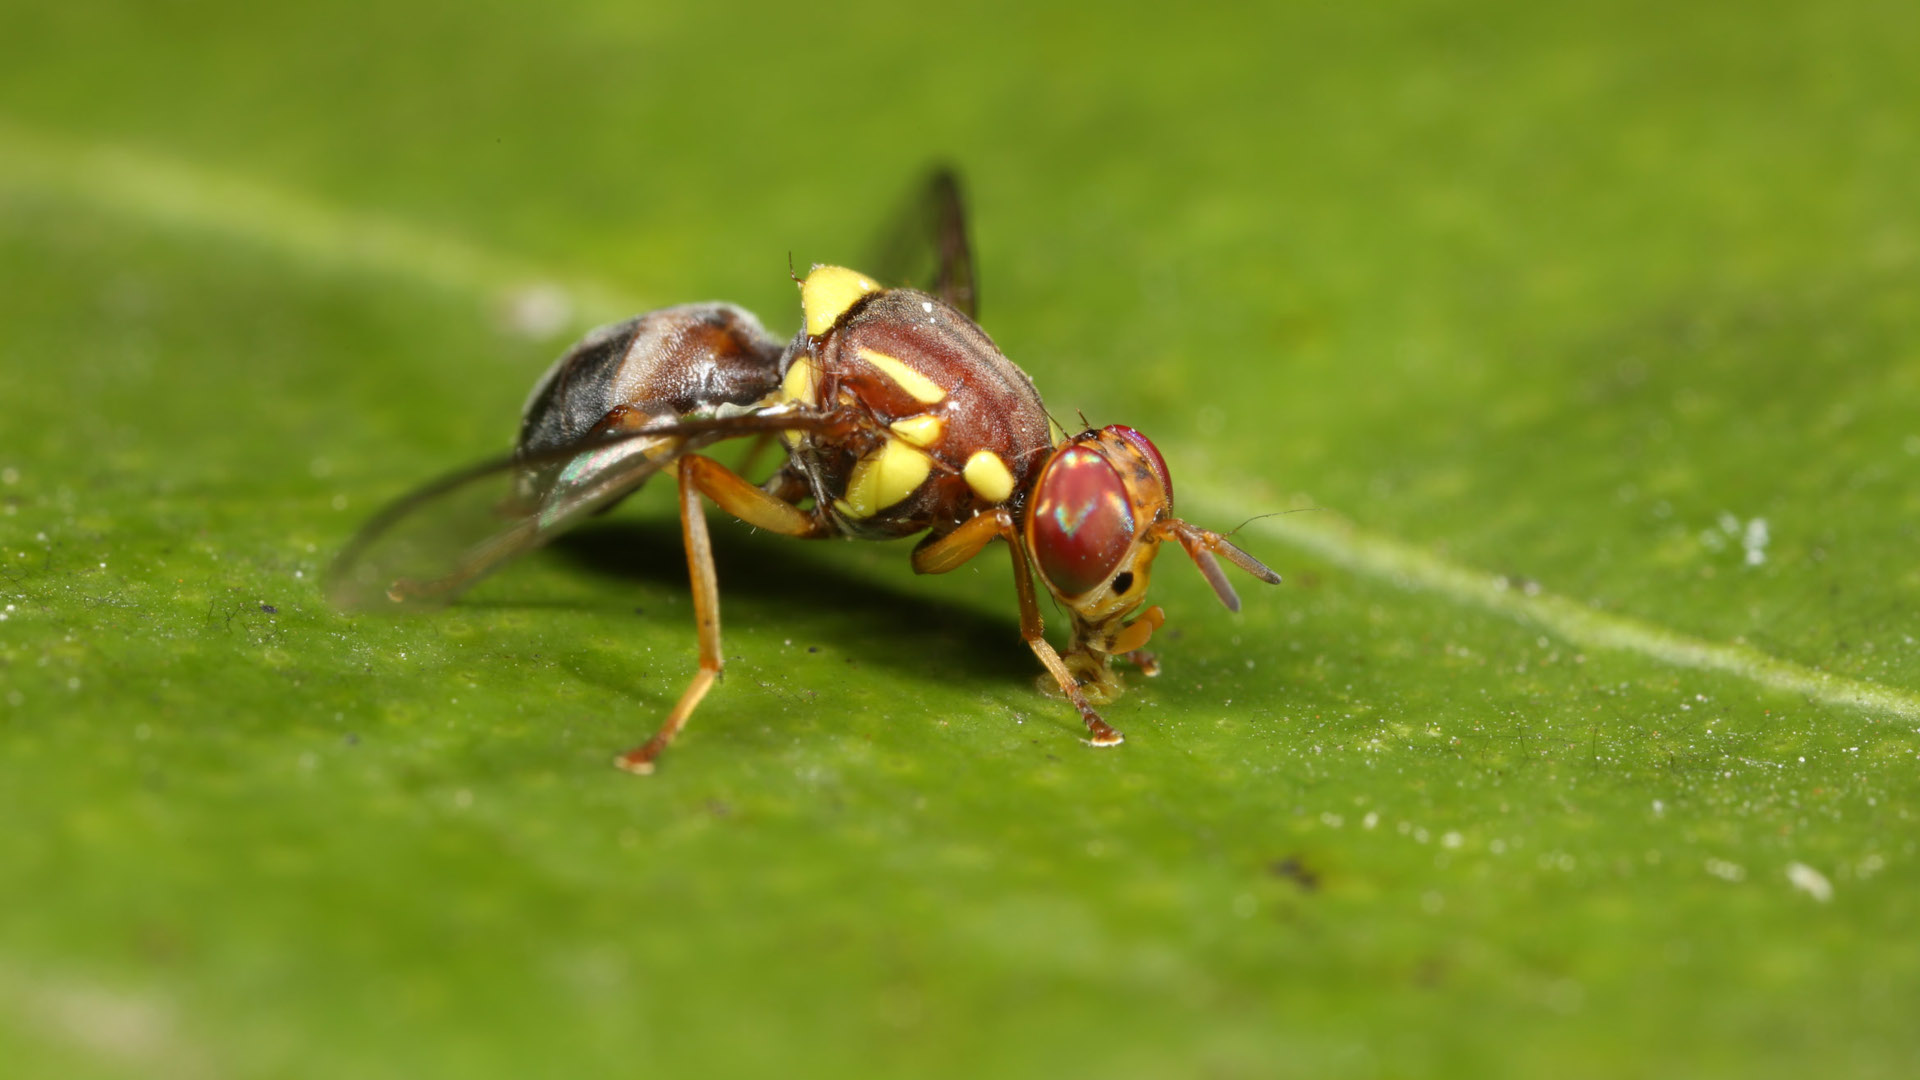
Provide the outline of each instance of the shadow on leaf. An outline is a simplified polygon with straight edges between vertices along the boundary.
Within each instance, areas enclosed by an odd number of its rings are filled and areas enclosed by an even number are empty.
[[[1031,679],[1043,670],[1019,638],[1016,603],[1009,587],[1006,615],[991,615],[893,587],[881,579],[847,571],[813,555],[804,544],[747,535],[740,530],[715,527],[711,534],[721,587],[722,625],[738,627],[742,618],[772,619],[772,612],[792,611],[796,633],[819,633],[836,649],[861,662],[887,663],[951,683]],[[616,522],[578,531],[551,545],[557,555],[594,574],[687,590],[687,567],[678,525],[662,522]],[[675,616],[686,621],[689,643],[694,639],[690,607],[679,609]]]

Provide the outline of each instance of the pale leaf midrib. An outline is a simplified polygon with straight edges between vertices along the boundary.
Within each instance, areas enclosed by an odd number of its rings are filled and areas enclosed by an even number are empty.
[[[202,230],[274,250],[291,260],[364,269],[496,301],[514,289],[540,283],[564,290],[584,321],[602,321],[633,314],[647,305],[601,283],[556,275],[448,237],[373,214],[348,211],[267,185],[125,146],[71,143],[30,133],[0,120],[0,186],[78,202],[162,227]],[[1521,618],[1574,645],[1633,653],[1667,666],[1725,673],[1773,690],[1832,704],[1920,719],[1920,695],[1898,688],[1856,680],[1773,657],[1748,645],[1708,641],[1626,614],[1604,612],[1552,592],[1515,588],[1500,575],[1452,562],[1417,544],[1360,528],[1334,512],[1257,519],[1247,528],[1357,574],[1437,595],[1456,603]],[[1233,502],[1222,490],[1182,475],[1183,490],[1219,519],[1233,516]]]

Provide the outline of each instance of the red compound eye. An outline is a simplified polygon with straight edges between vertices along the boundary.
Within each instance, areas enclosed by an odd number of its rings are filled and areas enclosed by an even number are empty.
[[[1041,574],[1062,596],[1080,596],[1098,587],[1112,574],[1132,543],[1136,525],[1121,476],[1100,454],[1081,446],[1072,446],[1054,455],[1042,473],[1031,509],[1029,534]]]
[[[1139,451],[1157,476],[1164,490],[1167,501],[1170,509],[1173,502],[1173,490],[1169,472],[1161,454],[1148,438],[1133,428],[1120,425],[1110,425],[1107,430],[1119,435]]]

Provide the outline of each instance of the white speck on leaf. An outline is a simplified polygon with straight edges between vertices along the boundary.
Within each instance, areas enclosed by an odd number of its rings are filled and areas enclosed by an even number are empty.
[[[1794,887],[1806,893],[1820,903],[1830,902],[1834,893],[1830,882],[1823,874],[1809,866],[1796,861],[1788,864],[1786,871],[1787,878]]]
[[[566,290],[552,283],[537,283],[515,290],[505,301],[503,319],[507,330],[527,339],[542,340],[556,335],[566,329],[573,316],[573,303]]]
[[[1705,868],[1708,873],[1714,876],[1730,882],[1738,882],[1743,881],[1746,875],[1745,869],[1739,865],[1726,860],[1715,858],[1708,858],[1705,863]]]
[[[1765,519],[1756,517],[1747,523],[1742,539],[1746,564],[1750,566],[1762,565],[1766,560],[1766,548],[1770,539],[1768,524]]]

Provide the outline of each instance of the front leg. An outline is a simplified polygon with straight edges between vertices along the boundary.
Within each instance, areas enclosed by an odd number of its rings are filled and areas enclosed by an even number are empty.
[[[1011,551],[1021,623],[1021,636],[1081,715],[1090,733],[1089,744],[1102,747],[1121,744],[1125,737],[1100,717],[1055,649],[1045,640],[1027,555],[1012,513],[1003,507],[977,515],[946,536],[930,536],[914,549],[912,567],[919,573],[945,573],[965,563],[996,538],[1006,540]]]

